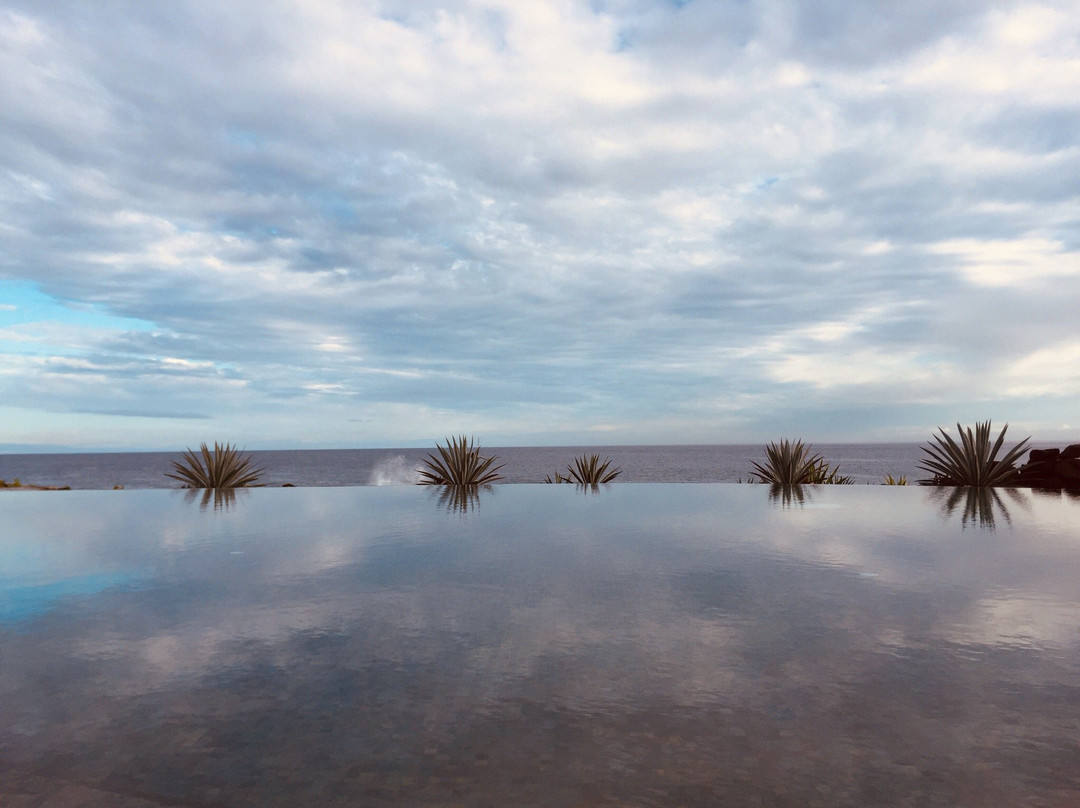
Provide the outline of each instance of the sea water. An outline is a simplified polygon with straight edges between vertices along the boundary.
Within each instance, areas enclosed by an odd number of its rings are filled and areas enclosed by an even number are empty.
[[[597,453],[623,470],[617,483],[733,483],[750,478],[754,462],[764,462],[764,447],[756,445],[701,445],[525,447],[482,447],[483,456],[496,455],[505,483],[535,483],[566,469],[567,464],[583,453]],[[300,487],[415,484],[420,479],[417,471],[432,450],[411,448],[253,451],[254,463],[266,471],[261,481],[269,486],[294,485]],[[0,480],[18,479],[25,485],[69,486],[74,489],[149,488],[180,487],[178,482],[165,476],[182,453],[178,451],[62,454],[0,454]],[[815,444],[813,448],[857,483],[881,484],[885,475],[904,476],[911,482],[924,475],[917,467],[922,454],[918,444]]]

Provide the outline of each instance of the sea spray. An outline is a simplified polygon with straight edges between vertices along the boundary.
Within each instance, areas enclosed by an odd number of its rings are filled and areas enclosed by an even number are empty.
[[[370,474],[368,484],[380,486],[387,485],[409,485],[418,483],[420,478],[415,461],[411,462],[401,455],[393,456],[378,461]]]

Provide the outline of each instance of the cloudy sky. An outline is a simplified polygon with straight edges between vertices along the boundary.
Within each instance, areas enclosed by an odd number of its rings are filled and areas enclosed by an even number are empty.
[[[488,445],[746,442],[797,436],[810,440],[925,440],[935,426],[990,418],[1042,440],[1080,439],[1080,0],[1042,2],[823,0],[447,0],[82,2],[0,1],[0,447],[171,448],[219,438],[252,448],[410,446],[466,431]]]

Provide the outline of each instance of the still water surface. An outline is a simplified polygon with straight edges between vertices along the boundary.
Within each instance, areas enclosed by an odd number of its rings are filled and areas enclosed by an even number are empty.
[[[885,487],[816,487],[784,500],[762,486],[641,484],[587,492],[568,486],[500,486],[457,504],[419,487],[251,490],[215,505],[179,491],[13,492],[0,500],[0,804],[7,806],[585,805],[686,806],[1045,806],[1080,805],[1080,501],[1026,491],[951,504],[935,490]]]

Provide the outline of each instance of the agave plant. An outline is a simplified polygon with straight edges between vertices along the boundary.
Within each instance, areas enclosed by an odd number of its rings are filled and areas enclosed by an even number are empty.
[[[581,485],[594,486],[611,482],[623,472],[619,467],[611,468],[611,459],[605,458],[602,462],[598,454],[583,454],[567,466],[566,475],[556,472],[553,480],[550,476],[544,478],[546,483],[575,483]]]
[[[551,475],[546,475],[544,481],[547,484],[566,484],[573,483],[573,480],[568,476],[563,476],[560,472],[556,471],[553,478]]]
[[[215,441],[213,451],[209,449],[206,443],[200,444],[200,455],[189,449],[185,451],[182,461],[172,461],[174,473],[165,473],[167,477],[178,480],[187,488],[223,489],[254,486],[263,473],[263,468],[253,468],[251,455],[244,455],[229,443],[221,444]]]
[[[764,465],[753,461],[755,471],[750,474],[761,482],[782,486],[810,484],[852,484],[852,477],[839,474],[839,467],[831,467],[820,454],[812,454],[810,446],[803,444],[801,440],[792,442],[785,439],[778,443],[770,443],[765,447],[766,461]]]
[[[1023,455],[1030,437],[1026,438],[998,459],[997,455],[1003,444],[1008,425],[1003,427],[995,442],[991,446],[990,439],[991,421],[985,421],[965,430],[957,423],[960,443],[939,427],[940,435],[932,436],[935,442],[921,448],[927,456],[919,464],[920,468],[931,473],[932,477],[918,481],[924,485],[990,487],[1007,485],[1017,473],[1015,462]]]
[[[430,454],[424,462],[427,468],[418,470],[421,479],[418,484],[423,485],[454,485],[463,486],[484,485],[499,481],[503,478],[498,472],[502,465],[491,467],[497,457],[480,457],[480,446],[474,446],[472,440],[467,440],[464,435],[457,438],[448,438],[446,447],[436,444],[439,457]]]
[[[806,483],[811,484],[840,485],[849,485],[854,484],[854,479],[848,475],[843,475],[839,473],[839,463],[835,468],[825,461],[821,459],[814,467],[810,473]]]
[[[752,461],[755,471],[751,473],[762,482],[777,485],[800,485],[808,482],[818,464],[824,461],[821,455],[811,455],[809,446],[803,444],[801,440],[793,442],[783,439],[779,444],[772,442],[765,447],[766,461],[764,465]]]
[[[906,475],[901,475],[895,478],[890,473],[883,478],[883,485],[906,486],[908,485],[908,480]]]
[[[586,485],[595,485],[609,483],[621,474],[622,470],[618,467],[611,467],[611,460],[606,458],[601,462],[598,454],[583,455],[574,460],[567,468],[570,479],[579,484]]]

